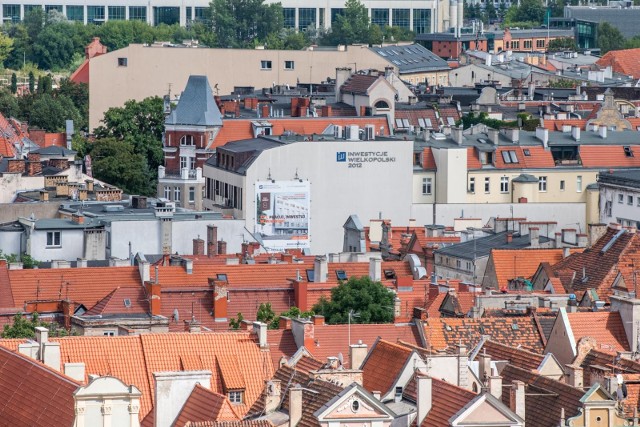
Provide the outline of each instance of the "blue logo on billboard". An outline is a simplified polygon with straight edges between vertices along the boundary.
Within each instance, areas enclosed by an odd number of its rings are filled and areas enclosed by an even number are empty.
[[[346,162],[347,160],[347,156],[346,152],[337,152],[336,155],[336,161],[339,162]]]

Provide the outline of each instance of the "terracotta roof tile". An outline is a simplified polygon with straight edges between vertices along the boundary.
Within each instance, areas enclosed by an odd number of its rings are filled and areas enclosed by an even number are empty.
[[[149,313],[149,305],[142,285],[135,287],[127,287],[123,288],[119,287],[115,289],[98,303],[83,314],[83,316],[104,315],[112,315],[145,314]],[[125,300],[128,300],[129,306],[126,305]]]
[[[607,52],[604,56],[599,59],[596,63],[602,67],[611,66],[614,72],[630,76],[636,79],[640,78],[640,48],[631,49],[617,50]]]
[[[383,340],[379,340],[370,351],[361,369],[363,370],[363,384],[364,388],[371,392],[378,391],[384,396],[389,392],[391,388],[398,378],[409,358],[414,353],[411,349],[407,347]]]
[[[452,348],[461,343],[473,349],[478,343],[483,335],[489,335],[494,341],[524,348],[540,354],[543,350],[542,339],[534,320],[528,316],[518,318],[482,318],[478,319],[458,318],[428,319],[424,322],[424,331],[428,349],[434,350],[444,350]]]
[[[427,304],[427,314],[428,318],[438,318],[442,317],[440,310],[440,308],[447,294],[446,292],[441,292],[436,295],[435,298],[429,300]]]
[[[192,422],[188,422],[184,427],[274,427],[272,422],[268,420],[244,420],[240,421],[210,421]]]
[[[600,347],[612,351],[629,351],[630,348],[627,339],[623,323],[619,312],[578,312],[574,313],[566,313],[576,342],[579,342],[581,338],[588,336],[594,338]]]
[[[324,363],[312,357],[302,356],[295,364],[295,370],[307,373],[321,369],[324,365]]]
[[[640,150],[636,147],[632,147],[632,151],[634,152],[634,156],[626,156],[623,145],[608,145],[604,146],[582,145],[579,149],[579,154],[583,167],[590,168],[604,167],[621,168],[640,167]]]
[[[555,264],[563,259],[563,249],[533,249],[527,248],[518,250],[506,249],[492,249],[488,263],[494,267],[499,290],[500,289],[508,286],[511,279],[520,278],[530,279],[536,272],[540,264],[544,262],[551,264]]]
[[[494,157],[495,167],[498,169],[510,169],[533,168],[555,168],[555,163],[550,151],[546,150],[542,147],[530,146],[532,147],[522,147],[517,145],[512,147],[497,147]],[[502,152],[505,151],[514,151],[518,162],[516,163],[505,163]],[[525,149],[530,155],[525,155]]]
[[[240,419],[233,408],[227,397],[203,387],[198,383],[194,388],[181,410],[174,425],[177,427],[183,427],[189,422],[216,421],[239,421]]]
[[[467,169],[470,170],[481,169],[482,165],[478,156],[478,154],[475,149],[476,148],[471,147],[467,147]]]
[[[274,371],[278,368],[281,358],[284,357],[288,359],[295,354],[297,350],[292,331],[290,330],[276,329],[278,330],[267,330],[267,340],[273,363]]]
[[[557,427],[561,411],[563,408],[567,419],[578,414],[579,409],[582,405],[580,401],[585,392],[580,389],[575,388],[563,382],[554,380],[508,363],[501,372],[503,379],[503,385],[509,385],[515,380],[523,381],[525,385],[525,424],[540,427]],[[502,400],[505,405],[509,406],[510,393],[503,391]]]
[[[431,108],[413,108],[409,109],[396,109],[394,119],[404,119],[408,120],[411,125],[417,128],[425,127],[423,125],[429,123],[421,123],[420,119],[429,119],[431,123],[431,127],[434,129],[439,129],[439,123],[438,116],[435,110]]]
[[[14,353],[5,348],[0,348],[0,415],[3,425],[10,426],[35,426],[42,425],[71,427],[74,423],[75,415],[73,394],[80,384],[40,363],[18,353]]]
[[[488,340],[484,342],[480,351],[487,354],[495,361],[507,361],[511,364],[518,367],[532,371],[537,370],[545,357],[541,354],[532,352],[519,348],[517,348],[507,343],[498,343],[491,340]]]
[[[437,170],[437,167],[433,153],[430,147],[427,147],[423,149],[422,159],[422,163],[423,169],[428,170]]]
[[[350,324],[351,343],[356,343],[360,341],[370,347],[374,344],[378,337],[390,342],[404,341],[414,345],[419,345],[420,342],[419,333],[415,324]],[[340,352],[345,356],[349,354],[349,326],[345,324],[339,325],[324,325],[314,327],[314,341],[315,345],[307,349],[317,359],[324,361],[330,356],[337,356]],[[344,357],[345,367],[349,367],[349,357]]]
[[[216,357],[220,371],[222,382],[225,392],[232,390],[246,389],[246,384],[244,376],[242,372],[238,367],[240,366],[237,354],[223,354]]]

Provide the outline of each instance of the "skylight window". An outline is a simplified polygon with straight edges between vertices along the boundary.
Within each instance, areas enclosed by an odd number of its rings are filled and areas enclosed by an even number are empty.
[[[512,163],[518,163],[518,161],[517,156],[515,151],[511,150],[509,151],[509,155],[511,159]]]
[[[307,282],[314,282],[315,280],[315,273],[313,269],[307,269],[306,272]]]
[[[336,276],[338,280],[343,281],[347,280],[348,278],[346,272],[343,270],[336,270]]]
[[[217,273],[216,276],[217,280],[218,280],[222,281],[227,282],[228,280],[227,274],[221,273]]]
[[[525,156],[530,156],[531,154],[529,149],[524,149],[523,152]]]
[[[394,270],[392,269],[388,269],[384,270],[385,279],[391,280],[396,278],[396,274]]]
[[[510,157],[508,153],[508,151],[501,151],[504,163],[507,163],[505,164],[511,163],[511,161]]]
[[[630,146],[624,146],[624,150],[626,157],[634,157],[633,151],[632,150]]]

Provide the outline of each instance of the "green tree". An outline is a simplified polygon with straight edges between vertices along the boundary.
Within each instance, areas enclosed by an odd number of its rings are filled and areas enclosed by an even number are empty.
[[[369,43],[369,37],[370,22],[365,5],[358,0],[346,0],[345,7],[337,17],[330,30],[325,37],[324,41],[332,45],[343,44],[347,45],[357,43]]]
[[[113,138],[125,141],[133,147],[136,154],[142,154],[147,162],[149,170],[153,171],[150,180],[154,180],[157,173],[157,167],[163,163],[162,138],[164,127],[164,119],[163,100],[158,97],[150,97],[140,101],[128,100],[123,107],[115,107],[107,110],[102,121],[103,125],[96,128],[94,132],[97,138]]]
[[[243,315],[239,311],[236,318],[231,318],[229,322],[229,325],[230,329],[236,330],[240,329],[241,324],[244,319]]]
[[[272,308],[271,303],[261,303],[258,309],[256,317],[259,322],[262,322],[270,325],[276,319],[276,315]]]
[[[31,94],[35,93],[35,76],[33,72],[31,71],[30,71],[28,76],[29,86],[29,91]]]
[[[368,277],[352,277],[347,281],[341,283],[331,290],[331,300],[323,298],[312,308],[315,313],[323,315],[329,324],[343,324],[348,322],[349,313],[356,313],[351,319],[351,323],[389,323],[394,321],[394,293],[388,289],[381,283],[377,281],[373,281]]]
[[[284,23],[283,11],[280,3],[264,4],[264,0],[213,0],[210,4],[210,12],[212,27],[216,42],[219,47],[249,47],[257,40],[265,40],[269,34],[278,33],[282,30]]]
[[[2,338],[35,338],[35,327],[45,327],[49,329],[49,335],[58,337],[70,335],[67,331],[56,323],[49,323],[41,321],[37,312],[32,314],[30,319],[24,317],[23,313],[19,312],[14,315],[12,325],[5,325],[2,334]]]
[[[577,46],[575,40],[572,38],[566,37],[562,37],[564,38],[560,38],[552,40],[549,43],[548,49],[552,51],[559,50],[576,50]]]
[[[7,53],[6,57],[1,57],[5,67],[13,69],[19,69],[23,67],[25,59],[31,58],[31,41],[24,25],[20,24],[5,24],[6,36],[12,40],[11,50]]]
[[[74,25],[65,22],[55,24],[47,25],[40,33],[33,45],[34,54],[38,61],[39,67],[44,69],[57,70],[64,69],[71,63],[74,53],[74,38],[75,34]]]
[[[29,39],[33,41],[37,40],[44,26],[45,19],[44,12],[41,8],[37,7],[35,8],[31,8],[30,11],[25,14],[24,21],[24,26],[27,32]]]
[[[15,72],[11,74],[11,83],[10,90],[12,94],[16,94],[17,92],[17,76]]]
[[[63,96],[67,97],[71,100],[83,119],[79,122],[74,123],[76,129],[80,129],[87,130],[89,110],[89,96],[88,85],[84,83],[76,83],[67,78],[64,78],[60,80],[57,87],[53,92],[55,96]]]
[[[46,93],[37,97],[30,106],[29,123],[31,126],[43,129],[49,132],[60,132],[65,130],[65,120],[72,120],[76,123],[83,124],[83,118],[71,99],[65,96],[56,96]]]
[[[18,117],[19,113],[19,109],[18,100],[9,91],[2,89],[0,92],[0,112],[6,117]]]
[[[483,21],[486,23],[491,23],[497,20],[498,16],[497,11],[493,3],[494,2],[488,2],[485,7],[484,13],[484,17]]]
[[[625,42],[624,38],[621,33],[618,29],[607,22],[603,22],[598,25],[597,34],[597,42],[598,46],[601,50],[601,53],[604,54],[612,50],[618,50],[623,48]]]
[[[145,157],[141,154],[135,152],[133,145],[126,141],[109,138],[96,139],[90,147],[90,154],[92,158],[94,176],[98,179],[120,187],[125,192],[129,194],[141,194],[146,195],[155,193],[153,188],[154,182],[150,180],[150,175]]]
[[[14,40],[8,36],[0,32],[0,63],[2,63],[8,58],[12,51],[14,47]]]

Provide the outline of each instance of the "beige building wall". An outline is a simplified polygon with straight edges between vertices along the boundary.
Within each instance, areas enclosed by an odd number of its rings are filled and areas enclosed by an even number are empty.
[[[413,175],[413,203],[424,204],[430,204],[435,203],[436,187],[436,173],[432,171],[422,171]],[[431,179],[431,193],[423,194],[423,179]]]
[[[383,70],[392,64],[365,46],[349,46],[343,51],[334,50],[328,51],[321,50],[299,51],[189,48],[147,47],[139,44],[132,44],[125,48],[92,58],[90,62],[90,99],[89,128],[93,129],[99,125],[105,111],[111,107],[121,107],[128,99],[141,100],[147,97],[181,93],[190,75],[206,75],[212,87],[217,88],[220,95],[229,94],[235,86],[253,86],[257,89],[280,84],[296,85],[298,81],[318,83],[330,77],[335,78],[335,67],[350,67],[357,70],[372,68]],[[262,61],[271,61],[271,69],[262,69]],[[285,61],[293,61],[293,69],[285,69]],[[398,68],[394,66],[394,72],[398,73]]]
[[[449,70],[443,70],[441,71],[427,72],[419,73],[405,74],[401,74],[402,79],[412,84],[416,85],[422,83],[426,83],[429,85],[440,85],[449,86]]]
[[[537,178],[546,177],[546,191],[540,191],[538,185],[533,184],[532,197],[528,202],[549,203],[561,202],[568,203],[587,203],[587,185],[596,182],[597,171],[580,169],[566,170],[517,170],[513,171],[501,170],[474,170],[468,172],[467,189],[469,185],[469,179],[475,177],[475,193],[468,192],[467,203],[516,203],[519,191],[512,195],[514,188],[513,179],[524,173],[532,175]],[[509,177],[508,192],[501,191],[501,177]],[[489,193],[485,192],[485,178],[489,178]],[[527,186],[532,184],[523,184]]]

